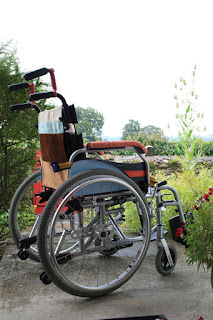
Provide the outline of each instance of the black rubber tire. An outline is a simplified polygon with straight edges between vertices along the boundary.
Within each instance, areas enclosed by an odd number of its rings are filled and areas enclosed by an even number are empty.
[[[46,274],[44,270],[40,275],[40,280],[41,280],[43,284],[47,285],[51,284],[51,281]]]
[[[155,259],[155,265],[158,272],[164,276],[166,276],[170,274],[174,269],[176,265],[177,261],[177,252],[175,246],[171,244],[168,244],[168,247],[170,251],[170,253],[172,257],[173,262],[173,266],[170,266],[164,249],[163,245],[160,245],[157,253]]]
[[[22,249],[22,251],[21,249],[18,253],[18,257],[22,260],[24,260],[28,259],[29,255],[27,251]]]
[[[41,170],[38,170],[29,177],[22,182],[22,183],[17,190],[12,199],[9,211],[9,217],[8,217],[10,232],[14,242],[18,249],[20,249],[19,245],[19,241],[24,238],[22,234],[21,233],[18,221],[18,217],[17,217],[20,204],[22,199],[28,190],[32,187],[35,182],[41,179]],[[35,247],[35,249],[30,248],[25,250],[28,254],[30,259],[35,260],[33,261],[39,262],[40,260],[38,255],[38,251]]]
[[[143,193],[139,188],[129,177],[122,173],[113,170],[101,169],[94,169],[79,174],[71,178],[58,188],[50,198],[45,208],[41,217],[38,232],[38,245],[39,255],[44,269],[49,279],[51,279],[59,288],[68,293],[76,296],[93,297],[104,295],[113,291],[120,287],[132,277],[141,264],[146,254],[150,242],[151,228],[149,209],[146,199]],[[65,197],[70,190],[82,182],[91,180],[100,176],[117,178],[123,180],[131,186],[139,196],[140,201],[140,205],[143,210],[142,215],[145,216],[144,221],[144,230],[145,234],[142,246],[143,248],[141,255],[136,260],[134,265],[129,268],[124,277],[123,273],[120,281],[114,281],[115,283],[109,285],[108,282],[105,286],[99,287],[85,287],[72,282],[67,281],[60,273],[58,265],[54,265],[54,260],[50,255],[48,240],[52,237],[48,235],[48,226],[54,214],[54,211],[58,204],[61,198]],[[140,219],[141,227],[143,222]],[[110,256],[109,259],[113,259]]]

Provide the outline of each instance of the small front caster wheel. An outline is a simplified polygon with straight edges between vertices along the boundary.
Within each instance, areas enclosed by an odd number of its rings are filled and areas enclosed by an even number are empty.
[[[48,285],[52,282],[48,277],[45,272],[44,270],[40,275],[40,280],[44,283],[42,284]]]
[[[176,265],[177,259],[177,252],[175,246],[171,244],[168,244],[168,249],[169,247],[170,252],[173,262],[173,266],[170,266],[168,259],[166,255],[165,249],[164,248],[161,244],[156,255],[155,261],[155,265],[158,272],[163,275],[166,276],[170,274],[174,269]]]
[[[28,252],[25,250],[21,249],[18,253],[18,257],[22,260],[26,260],[29,256]]]

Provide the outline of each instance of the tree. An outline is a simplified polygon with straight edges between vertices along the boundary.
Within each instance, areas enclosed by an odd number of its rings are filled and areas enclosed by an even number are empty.
[[[76,112],[78,120],[77,128],[78,132],[83,134],[84,139],[87,141],[94,141],[98,139],[99,136],[99,140],[102,133],[102,128],[104,124],[104,118],[102,114],[94,109],[90,107],[88,108],[76,107]]]
[[[140,129],[140,135],[145,137],[152,138],[157,138],[155,137],[162,138],[164,135],[163,130],[161,128],[153,126],[154,125],[150,125],[146,126]]]
[[[37,114],[34,109],[29,109],[22,111],[10,112],[10,105],[27,102],[29,98],[29,90],[26,89],[10,93],[8,91],[8,85],[19,82],[23,82],[23,75],[20,70],[19,67],[15,49],[11,49],[10,44],[0,44],[0,170],[1,174],[0,181],[0,206],[1,210],[7,211],[12,197],[16,189],[29,173],[30,169],[35,162],[35,156],[38,145],[38,133],[34,125],[37,123]],[[41,83],[38,89],[41,90]]]
[[[122,140],[126,140],[128,136],[129,137],[132,137],[139,134],[140,130],[140,123],[137,121],[130,119],[128,123],[123,127],[122,132]]]

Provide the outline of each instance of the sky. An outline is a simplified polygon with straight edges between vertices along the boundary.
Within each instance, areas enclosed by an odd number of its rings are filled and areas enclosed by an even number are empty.
[[[176,107],[174,83],[180,84],[180,76],[186,80],[187,86],[191,83],[194,65],[196,65],[195,90],[198,97],[196,105],[197,111],[205,114],[201,124],[201,129],[205,126],[206,130],[202,135],[213,134],[212,124],[213,112],[213,21],[212,17],[213,5],[211,0],[114,0],[42,0],[31,1],[23,0],[12,0],[1,3],[0,31],[0,43],[13,39],[13,44],[17,49],[17,53],[22,71],[31,71],[43,67],[54,68],[59,93],[63,94],[69,104],[86,108],[91,107],[102,113],[105,120],[103,131],[103,136],[121,136],[123,127],[131,119],[139,121],[141,127],[152,125],[162,128],[165,135],[175,137],[177,133]],[[48,82],[50,78],[46,75],[42,79]]]

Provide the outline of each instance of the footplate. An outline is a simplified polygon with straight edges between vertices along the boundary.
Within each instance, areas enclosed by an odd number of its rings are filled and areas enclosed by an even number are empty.
[[[37,236],[32,236],[34,237],[30,237],[22,239],[19,242],[19,249],[29,249],[32,244],[36,243],[37,239]]]

